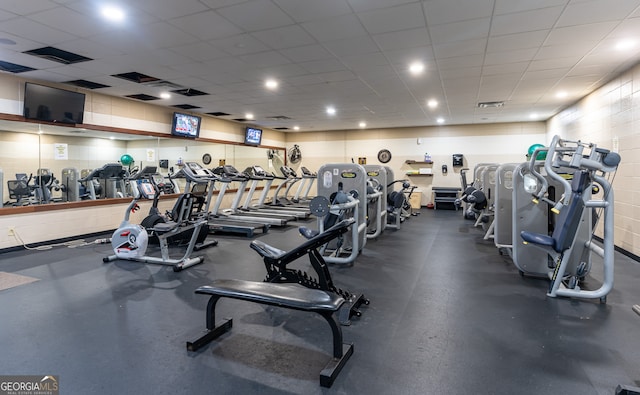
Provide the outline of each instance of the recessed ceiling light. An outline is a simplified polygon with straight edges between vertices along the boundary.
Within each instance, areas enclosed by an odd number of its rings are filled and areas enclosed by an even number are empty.
[[[628,50],[634,47],[635,45],[635,41],[628,39],[624,40],[622,40],[618,42],[615,46],[615,49],[618,50],[622,51],[624,50]]]
[[[336,113],[336,109],[334,107],[330,106],[326,108],[326,113],[329,115],[335,115]]]
[[[268,79],[265,83],[266,88],[271,89],[276,89],[278,86],[278,81],[277,81],[273,79]]]
[[[529,118],[532,119],[538,119],[538,114],[534,112],[534,113],[529,114]]]
[[[115,138],[112,136],[109,137],[110,140],[114,140]]]
[[[445,122],[445,119],[441,117],[440,117],[436,119],[436,122],[439,124],[441,124]]]
[[[168,99],[172,97],[171,96],[169,93],[165,92],[164,92],[160,94],[160,98],[164,99]]]
[[[415,62],[411,64],[410,63],[409,70],[412,74],[417,75],[423,72],[425,67],[423,63],[419,62]]]
[[[297,126],[295,126],[292,128],[297,131],[301,128],[300,127],[296,125]]]
[[[559,98],[566,98],[568,95],[569,94],[565,91],[559,91],[556,93],[556,97]]]
[[[252,113],[246,113],[245,115],[245,119],[250,120],[254,120],[254,114]]]
[[[366,122],[360,122],[359,125],[360,128],[365,128],[367,126]]]
[[[438,101],[434,99],[430,99],[429,101],[428,99],[427,105],[428,107],[433,109],[438,107]]]
[[[102,6],[101,12],[103,16],[104,17],[109,20],[115,22],[121,22],[125,17],[124,11],[120,8],[116,6],[111,5],[107,5],[103,7]]]

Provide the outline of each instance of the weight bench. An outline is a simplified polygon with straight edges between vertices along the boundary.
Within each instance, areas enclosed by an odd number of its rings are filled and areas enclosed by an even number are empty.
[[[216,327],[215,320],[215,308],[219,299],[223,297],[298,310],[318,313],[328,322],[332,330],[333,342],[333,357],[320,374],[320,385],[329,388],[353,352],[353,344],[343,343],[341,327],[336,317],[336,313],[345,301],[341,296],[316,289],[310,289],[294,284],[282,284],[227,279],[213,281],[212,285],[200,287],[194,292],[198,294],[210,295],[206,313],[206,333],[198,339],[187,343],[187,350],[196,351],[231,329],[233,321],[230,317]]]
[[[296,283],[308,288],[321,290],[335,294],[343,298],[345,302],[338,315],[340,323],[344,325],[350,325],[352,316],[360,317],[362,312],[358,309],[362,305],[369,305],[370,301],[363,294],[355,294],[336,286],[333,282],[328,266],[319,250],[324,245],[340,235],[349,231],[349,227],[353,225],[355,220],[351,218],[339,222],[318,234],[306,228],[299,228],[299,230],[308,240],[296,247],[288,251],[281,250],[258,240],[251,241],[250,247],[260,255],[263,259],[267,273],[264,282],[277,283]],[[315,274],[287,267],[290,263],[304,256],[307,254]]]

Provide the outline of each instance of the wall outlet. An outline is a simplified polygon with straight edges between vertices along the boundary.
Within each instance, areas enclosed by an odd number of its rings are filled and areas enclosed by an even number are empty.
[[[8,236],[15,236],[15,228],[10,226],[9,228],[8,226]]]

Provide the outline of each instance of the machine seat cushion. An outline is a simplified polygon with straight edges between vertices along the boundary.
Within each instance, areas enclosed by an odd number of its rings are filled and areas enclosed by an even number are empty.
[[[167,233],[177,228],[178,225],[179,224],[173,221],[169,221],[167,222],[162,222],[155,224],[151,230],[152,230],[157,233],[161,234],[163,233]]]
[[[300,234],[307,239],[310,239],[318,235],[319,235],[320,231],[316,230],[302,226],[298,228],[300,229],[299,230]]]
[[[286,307],[299,310],[321,312],[336,312],[346,300],[336,294],[315,289],[311,289],[294,284],[269,283],[231,279],[213,280],[212,285],[199,287],[195,292],[201,294],[224,297],[277,306]]]
[[[257,252],[260,256],[269,258],[273,259],[277,259],[285,254],[287,252],[277,248],[269,245],[261,241],[257,240],[253,240],[250,244],[250,247]]]
[[[521,231],[521,237],[525,242],[544,246],[553,247],[554,245],[554,239],[549,236],[537,233],[526,231]]]

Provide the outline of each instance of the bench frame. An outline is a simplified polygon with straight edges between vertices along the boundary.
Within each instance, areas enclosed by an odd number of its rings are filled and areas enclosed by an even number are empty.
[[[340,302],[336,310],[325,308],[309,308],[289,303],[284,295],[280,298],[272,292],[257,295],[257,291],[247,292],[240,286],[234,287],[233,292],[229,292],[229,287],[216,288],[214,280],[214,285],[197,289],[196,293],[210,295],[206,310],[206,333],[194,341],[188,341],[186,345],[188,351],[196,351],[232,329],[233,323],[232,318],[226,318],[220,324],[216,325],[215,310],[218,301],[224,297],[291,309],[318,313],[328,322],[332,330],[333,344],[333,357],[320,373],[320,386],[330,388],[335,379],[353,353],[353,344],[344,343],[340,324],[335,314],[344,301]],[[258,286],[261,284],[268,285],[271,290],[280,288],[284,289],[299,286],[292,284],[271,284],[260,282],[251,282],[247,281],[242,283]],[[320,290],[311,292],[325,292]]]

